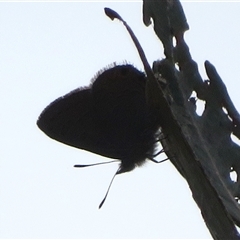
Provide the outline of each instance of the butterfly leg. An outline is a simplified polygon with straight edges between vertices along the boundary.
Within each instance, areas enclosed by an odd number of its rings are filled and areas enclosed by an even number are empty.
[[[168,158],[158,161],[153,158],[147,158],[150,160],[155,163],[161,163],[166,161],[170,159]]]

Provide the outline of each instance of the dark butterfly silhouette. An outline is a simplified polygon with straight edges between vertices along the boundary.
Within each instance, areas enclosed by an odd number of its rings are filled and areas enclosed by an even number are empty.
[[[144,73],[138,70],[129,64],[119,66],[115,65],[99,74],[93,82],[87,87],[79,88],[52,102],[40,115],[37,124],[40,129],[51,138],[71,146],[89,151],[106,157],[120,160],[121,164],[116,174],[127,172],[132,170],[137,166],[142,165],[147,158],[154,160],[156,145],[159,139],[159,125],[154,113],[147,104],[145,91],[147,78]],[[111,12],[111,17],[115,12],[109,9],[104,9]],[[90,166],[88,165],[75,165],[77,167]]]
[[[41,114],[37,122],[40,129],[50,137],[65,144],[92,152],[107,157],[121,160],[121,166],[117,173],[131,171],[137,165],[141,165],[145,159],[154,155],[154,150],[157,139],[157,134],[158,126],[154,118],[148,108],[146,103],[145,92],[146,76],[131,65],[122,65],[120,66],[115,66],[101,73],[89,87],[76,89],[64,96],[59,98],[49,105]]]

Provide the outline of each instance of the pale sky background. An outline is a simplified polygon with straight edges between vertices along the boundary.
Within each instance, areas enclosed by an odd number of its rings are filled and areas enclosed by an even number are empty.
[[[121,63],[126,60],[138,68],[143,69],[138,54],[123,25],[117,21],[112,22],[103,12],[103,7],[110,7],[117,11],[130,25],[141,43],[150,64],[154,61],[163,57],[162,44],[157,38],[151,26],[147,28],[142,24],[142,1],[119,1],[71,2],[53,2],[29,3],[0,2],[0,93],[1,97],[0,110],[1,157],[0,162],[0,238],[147,238],[170,239],[211,238],[197,206],[192,198],[187,184],[169,161],[158,165],[151,162],[131,172],[116,177],[104,206],[99,211],[98,206],[105,194],[111,179],[118,167],[117,163],[81,169],[72,168],[74,164],[85,164],[110,160],[85,151],[76,149],[52,140],[37,128],[36,121],[40,113],[50,102],[76,88],[88,84],[97,71],[114,62]],[[198,62],[202,76],[206,78],[203,64],[206,59],[214,64],[228,88],[231,98],[240,111],[239,89],[240,17],[240,2],[181,1],[191,29],[186,34],[186,40],[190,48],[194,60]]]

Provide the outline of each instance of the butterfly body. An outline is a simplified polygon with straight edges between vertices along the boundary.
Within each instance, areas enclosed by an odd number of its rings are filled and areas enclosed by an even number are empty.
[[[102,72],[89,87],[81,88],[77,89],[54,101],[42,112],[37,122],[40,129],[50,137],[65,144],[82,149],[107,157],[121,160],[121,164],[117,174],[133,170],[135,166],[140,165],[144,162],[146,158],[154,154],[158,127],[157,121],[147,105],[145,95],[146,76],[131,65],[121,65],[115,66]]]

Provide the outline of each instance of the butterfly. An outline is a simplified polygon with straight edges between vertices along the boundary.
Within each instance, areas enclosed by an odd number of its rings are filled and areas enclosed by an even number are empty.
[[[110,158],[116,159],[120,161],[120,165],[115,175],[131,171],[137,166],[141,166],[147,158],[155,162],[154,157],[162,152],[155,153],[160,134],[159,129],[159,122],[152,108],[147,104],[146,91],[147,76],[130,64],[123,65],[114,65],[107,69],[105,69],[98,74],[89,86],[78,88],[52,102],[43,111],[40,115],[37,121],[38,127],[47,135],[53,139],[73,147],[85,150]],[[108,16],[114,19],[115,13],[113,10],[106,8],[105,11]],[[75,167],[83,167],[91,165],[75,165]],[[107,193],[100,206],[101,207],[107,195]],[[121,17],[116,13],[118,18]],[[109,189],[113,180],[112,178]]]
[[[117,174],[133,170],[138,165],[142,165],[146,158],[152,158],[154,155],[159,134],[158,130],[159,128],[157,120],[148,107],[145,95],[146,78],[145,74],[129,64],[125,65],[117,65],[105,70],[100,74],[96,78],[89,86],[76,89],[72,91],[64,96],[57,99],[44,109],[37,122],[38,127],[47,135],[53,139],[68,145],[95,153],[106,157],[120,160],[121,164]]]

